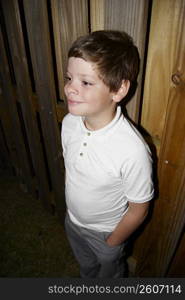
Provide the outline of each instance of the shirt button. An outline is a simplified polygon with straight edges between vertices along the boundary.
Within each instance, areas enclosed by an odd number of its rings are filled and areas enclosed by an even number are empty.
[[[90,136],[92,134],[89,132],[87,132],[87,135]]]
[[[81,151],[80,156],[83,156],[83,153]]]
[[[85,146],[87,146],[87,143],[85,142],[82,144]]]

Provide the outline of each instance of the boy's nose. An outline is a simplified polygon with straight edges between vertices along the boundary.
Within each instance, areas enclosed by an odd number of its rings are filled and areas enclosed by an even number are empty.
[[[65,87],[65,89],[68,94],[73,93],[74,94],[78,94],[78,89],[77,85],[73,82],[68,83]]]

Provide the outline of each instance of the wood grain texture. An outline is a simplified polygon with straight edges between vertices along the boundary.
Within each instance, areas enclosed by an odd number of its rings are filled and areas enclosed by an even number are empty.
[[[22,30],[18,1],[14,0],[14,1],[7,0],[7,1],[3,3],[4,14],[6,22],[6,28],[9,40],[10,51],[13,65],[16,82],[16,88],[22,111],[25,127],[27,139],[29,146],[30,151],[29,151],[33,165],[37,183],[35,187],[38,191],[40,199],[42,200],[44,205],[49,209],[50,206],[49,195],[50,194],[46,168],[44,160],[44,156],[42,146],[40,140],[40,134],[38,128],[36,113],[32,101],[32,91],[31,84],[28,67],[27,58],[24,42],[24,38]]]
[[[67,58],[68,51],[72,43],[76,38],[89,32],[88,25],[88,11],[87,0],[67,0],[69,1],[63,0],[53,0],[51,2],[53,29],[55,44],[55,49],[57,65],[58,80],[60,97],[61,99],[65,99],[64,92],[64,77],[66,72]]]
[[[105,15],[104,17],[105,9],[104,10],[105,6],[106,5],[105,0],[90,0],[90,17],[91,31],[94,31],[101,30],[105,29]]]
[[[147,62],[146,77],[144,89],[144,94],[142,110],[142,118],[141,122],[143,127],[149,132],[156,141],[160,142],[162,137],[164,127],[169,96],[170,88],[173,85],[171,79],[173,73],[178,71],[177,62],[179,58],[179,41],[181,40],[182,28],[182,24],[184,17],[184,0],[172,1],[174,0],[154,0],[152,10],[152,18],[150,30],[149,48],[148,51]]]
[[[53,65],[51,49],[50,35],[48,18],[47,3],[45,0],[38,1],[36,0],[28,1],[24,0],[23,2],[28,33],[28,38],[32,63],[35,82],[36,92],[38,97],[40,116],[44,144],[46,152],[47,161],[50,174],[51,182],[55,197],[58,212],[60,215],[61,199],[61,187],[63,183],[63,167],[62,154],[61,139],[57,121],[56,102],[56,92],[54,78]]]
[[[184,232],[181,239],[174,257],[171,264],[170,268],[167,275],[169,277],[173,277],[177,278],[182,277],[180,278],[185,278],[185,266],[184,262],[185,256],[185,232]]]
[[[1,114],[0,116],[0,150],[1,148],[0,155],[0,169],[2,170],[6,170],[6,169],[13,174],[13,171],[10,156],[7,145],[6,139],[3,128],[1,118]],[[1,94],[0,96],[0,103],[1,101]]]
[[[3,36],[0,29],[0,55],[1,59],[0,70],[0,75],[2,92],[0,110],[1,120],[4,131],[5,134],[11,160],[16,174],[22,182],[26,183],[29,192],[34,194],[32,183],[32,176],[28,160],[24,139],[22,132],[20,120],[18,115],[15,94],[14,96],[12,85],[9,67],[7,55],[4,41]]]
[[[166,34],[159,32],[161,39],[158,43],[153,43],[151,31],[149,50],[149,62],[147,75],[151,79],[145,78],[149,85],[145,84],[147,91],[151,90],[147,98],[147,107],[145,106],[144,115],[143,124],[161,139],[161,144],[159,154],[158,172],[159,186],[159,197],[155,200],[152,218],[144,233],[138,240],[133,254],[138,262],[136,272],[137,276],[146,277],[158,277],[165,276],[177,247],[185,222],[185,129],[185,100],[185,20],[183,17],[185,14],[185,1],[172,1],[168,0],[162,1],[155,0],[152,20],[156,25],[156,18],[160,19],[162,28],[162,17],[164,20]],[[166,60],[165,57],[165,51],[159,58],[154,67],[154,61],[156,61],[156,53],[161,53],[161,49],[166,49]],[[165,118],[160,123],[159,116],[160,112],[159,107],[165,114]],[[178,81],[170,81],[173,74],[177,74]],[[150,61],[153,61],[153,73],[151,69]],[[155,44],[155,53],[150,48]],[[162,72],[165,78],[158,77]],[[161,4],[165,5],[165,10],[161,8]],[[154,72],[157,75],[151,80]],[[172,31],[172,35],[168,35],[169,31]],[[154,34],[154,40],[156,41],[156,34]],[[155,107],[153,114],[151,109]],[[155,90],[151,86],[155,85]],[[164,105],[163,101],[167,102]]]

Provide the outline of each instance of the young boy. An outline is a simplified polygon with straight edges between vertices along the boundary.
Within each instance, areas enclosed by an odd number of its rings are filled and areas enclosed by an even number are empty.
[[[65,88],[69,113],[65,116],[62,126],[62,138],[63,150],[66,172],[66,180],[65,184],[67,211],[65,223],[67,235],[75,256],[80,266],[80,273],[82,278],[122,278],[124,272],[122,256],[125,242],[128,238],[144,220],[147,214],[149,203],[153,195],[152,170],[150,152],[142,137],[129,121],[122,115],[119,103],[127,94],[131,85],[136,81],[139,65],[138,52],[131,39],[127,34],[116,31],[96,31],[86,36],[78,38],[73,44],[68,53],[68,67]]]

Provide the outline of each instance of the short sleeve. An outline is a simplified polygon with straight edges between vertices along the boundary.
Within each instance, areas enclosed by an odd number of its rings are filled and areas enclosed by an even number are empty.
[[[152,176],[152,161],[150,153],[145,147],[140,147],[140,148],[130,154],[125,164],[122,168],[122,175],[125,193],[125,197],[126,196],[128,201],[132,202],[141,203],[151,200],[153,197],[154,192]]]

